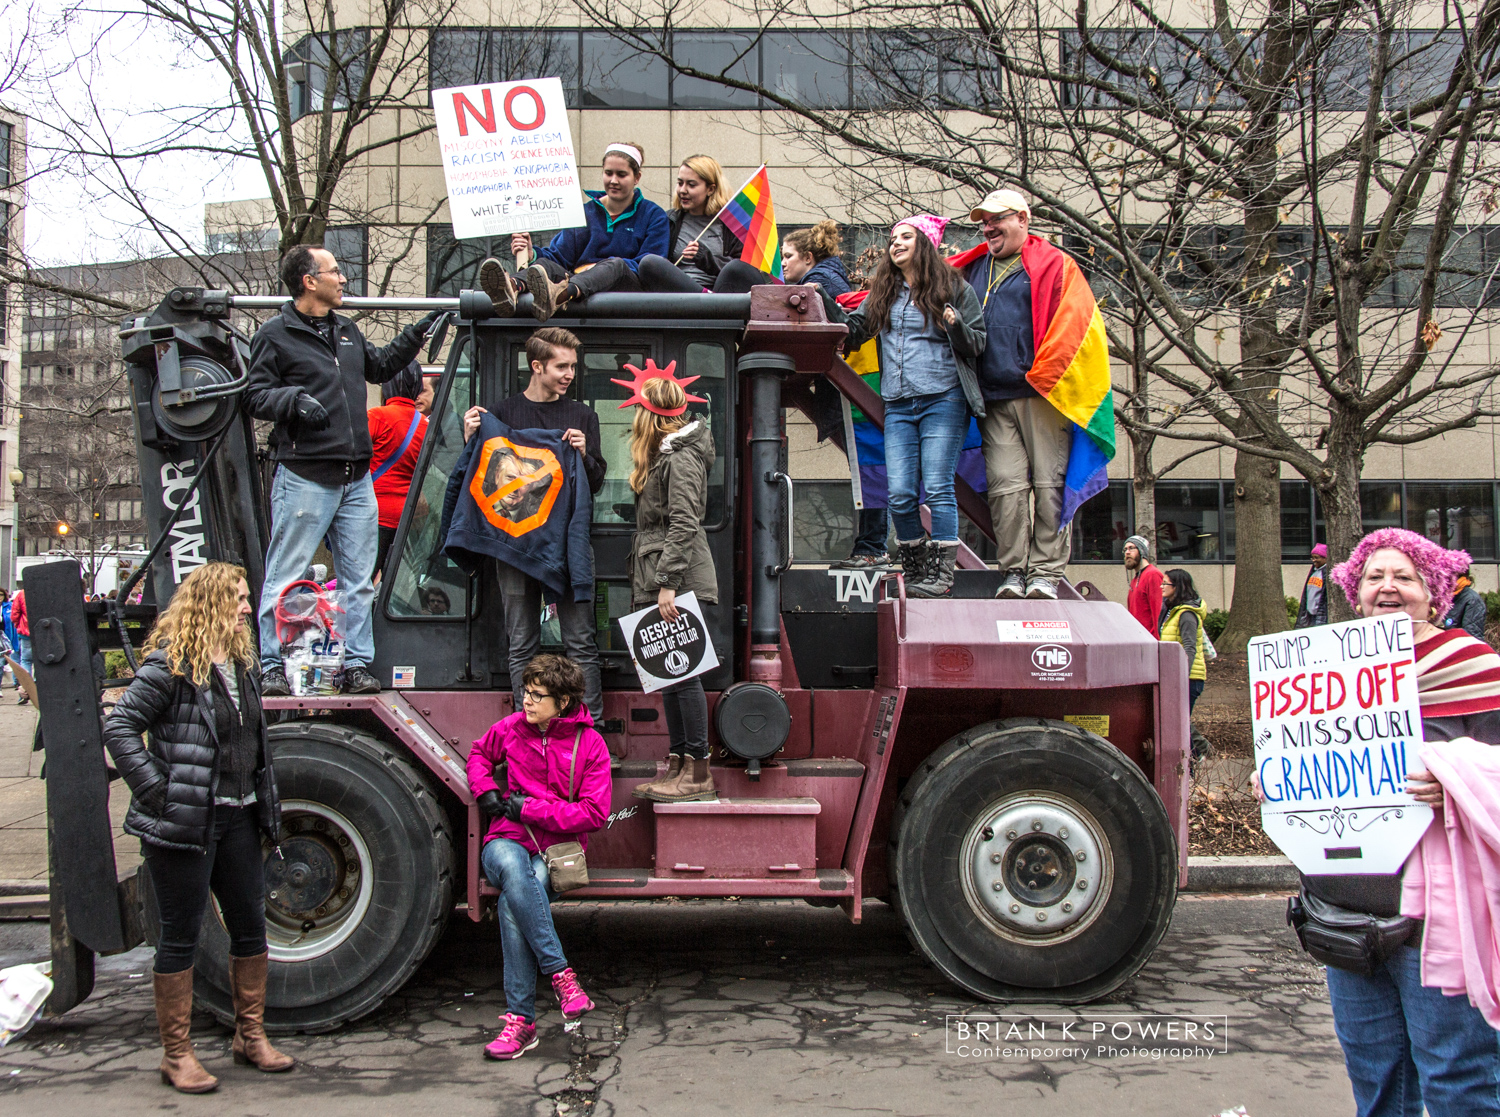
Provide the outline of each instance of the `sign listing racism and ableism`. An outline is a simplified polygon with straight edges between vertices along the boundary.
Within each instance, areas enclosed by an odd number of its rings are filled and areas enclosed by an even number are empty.
[[[463,239],[537,230],[578,227],[585,224],[579,178],[561,81],[554,77],[512,82],[434,89],[431,94],[455,238]]]
[[[1423,741],[1410,618],[1402,613],[1301,629],[1253,639],[1248,650],[1256,770],[1265,796],[1261,815],[1265,832],[1307,875],[1396,873],[1433,818],[1431,808],[1414,800],[1405,790],[1408,772],[1422,768],[1418,753]]]

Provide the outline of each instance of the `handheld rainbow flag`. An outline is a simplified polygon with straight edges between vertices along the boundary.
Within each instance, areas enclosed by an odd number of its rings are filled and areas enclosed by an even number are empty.
[[[782,264],[780,242],[771,195],[767,167],[763,164],[739,192],[731,199],[720,213],[719,218],[743,243],[742,261],[775,277],[778,281],[782,279]]]

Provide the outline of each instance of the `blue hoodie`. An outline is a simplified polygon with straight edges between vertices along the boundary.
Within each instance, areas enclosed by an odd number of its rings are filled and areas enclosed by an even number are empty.
[[[637,187],[633,205],[618,217],[611,217],[601,201],[602,191],[586,191],[588,199],[584,206],[586,226],[562,230],[537,254],[539,258],[549,259],[570,272],[583,264],[599,262],[614,257],[622,258],[633,273],[637,270],[640,259],[649,254],[664,256],[669,252],[670,220],[661,207],[646,199]]]
[[[593,599],[594,575],[590,536],[592,499],[580,454],[562,439],[562,431],[514,430],[488,412],[482,415],[479,430],[471,437],[459,457],[447,484],[439,536],[449,557],[464,571],[473,575],[488,555],[523,572],[546,588],[548,600],[555,601],[571,588],[575,603]]]
[[[832,255],[817,263],[798,282],[804,284],[819,283],[823,289],[835,298],[850,291],[851,287],[843,261],[838,255]]]

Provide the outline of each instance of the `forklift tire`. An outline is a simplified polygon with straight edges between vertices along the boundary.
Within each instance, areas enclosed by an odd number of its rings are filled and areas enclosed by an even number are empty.
[[[1085,1003],[1105,997],[1136,973],[1150,957],[1170,923],[1178,882],[1177,844],[1167,811],[1143,771],[1103,738],[1062,722],[1035,718],[1013,718],[983,724],[951,739],[927,758],[898,795],[889,850],[896,904],[914,944],[948,979],[977,997],[996,1002]]]
[[[265,1027],[278,1034],[327,1031],[372,1012],[410,978],[446,929],[453,907],[454,847],[449,820],[431,785],[403,752],[372,736],[317,719],[301,719],[271,727],[268,735],[284,814],[280,845],[304,882],[300,893],[287,870],[277,873],[279,856],[266,842],[267,928],[270,956]],[[194,967],[197,1002],[229,1026],[234,1017],[228,970],[229,938],[214,904],[205,917]],[[318,907],[299,913],[296,903]],[[302,898],[289,907],[287,894]]]

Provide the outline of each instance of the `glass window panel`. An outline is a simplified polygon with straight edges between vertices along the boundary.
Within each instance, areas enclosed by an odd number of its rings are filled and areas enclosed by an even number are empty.
[[[294,120],[323,110],[326,96],[331,94],[333,109],[347,109],[361,87],[367,63],[368,30],[363,27],[303,37],[284,57],[289,81],[290,108]],[[330,40],[336,48],[330,51]]]
[[[674,56],[678,63],[704,72],[754,84],[759,82],[759,49],[752,34],[736,32],[675,32],[672,39]],[[756,108],[759,100],[756,93],[737,89],[706,80],[676,74],[672,82],[672,107],[684,109]]]
[[[424,442],[425,472],[421,475],[419,500],[412,514],[387,606],[388,615],[395,617],[429,616],[463,618],[468,607],[468,576],[443,553],[443,541],[437,536],[448,481],[463,447],[462,416],[470,405],[470,358],[466,338],[459,341],[460,351],[449,390],[440,386]]]
[[[811,108],[847,108],[850,102],[850,48],[847,34],[839,32],[768,32],[762,44],[762,65],[763,83],[768,89],[794,103]]]
[[[11,124],[0,122],[0,187],[12,185],[11,169],[13,129]]]
[[[1281,547],[1283,562],[1300,562],[1307,558],[1314,543],[1312,513],[1312,488],[1305,480],[1283,480],[1280,484],[1281,522]]]
[[[490,80],[489,59],[491,32],[483,29],[465,29],[439,28],[431,32],[429,66],[429,88],[445,88],[485,83]]]
[[[859,31],[853,33],[852,70],[855,104],[865,109],[930,106],[941,86],[939,44],[935,37],[926,33],[895,30]]]
[[[1124,540],[1132,533],[1129,509],[1130,499],[1130,483],[1126,481],[1109,481],[1107,488],[1082,505],[1073,523],[1071,547],[1071,560],[1077,562],[1122,562]]]
[[[627,363],[643,368],[647,354],[627,346],[617,349],[601,350],[587,345],[581,354],[577,390],[583,401],[595,410],[600,421],[601,451],[607,463],[606,481],[594,498],[593,521],[595,525],[635,524],[635,495],[628,484],[632,467],[630,436],[635,408],[621,410],[618,405],[629,395],[629,391],[611,382],[613,378],[632,380],[634,375],[624,368]],[[520,366],[518,388],[526,384],[525,351],[518,353]]]
[[[581,108],[668,108],[669,71],[665,62],[653,56],[643,54],[606,32],[583,32],[582,37],[582,91]]]
[[[1438,277],[1435,305],[1441,307],[1479,307],[1483,298],[1488,277],[1485,259],[1486,230],[1476,229],[1465,232],[1457,232],[1451,237],[1444,254],[1441,273]]]
[[[1367,107],[1373,61],[1373,38],[1366,33],[1345,31],[1336,33],[1332,40],[1316,59],[1317,75],[1308,93],[1317,99],[1317,105],[1322,110],[1360,111]]]
[[[848,556],[852,551],[855,519],[851,486],[848,481],[831,480],[827,481],[794,481],[793,545],[795,561],[816,563],[829,562]]]
[[[688,413],[708,420],[715,447],[715,461],[709,472],[707,502],[704,523],[710,529],[724,523],[727,511],[727,456],[733,441],[727,423],[728,392],[727,387],[728,354],[723,344],[694,342],[685,346],[680,374],[699,376],[690,391],[707,399],[706,403],[690,403]]]
[[[1397,481],[1360,482],[1360,493],[1362,528],[1365,533],[1384,527],[1402,527],[1402,504],[1401,483]]]
[[[1220,484],[1216,481],[1157,483],[1155,490],[1158,555],[1157,565],[1164,567],[1170,562],[1191,561],[1218,561],[1221,557]]]
[[[1002,98],[1004,74],[994,63],[993,57],[982,41],[967,36],[943,40],[936,48],[942,62],[941,94],[944,104],[964,108],[984,108],[998,105]]]
[[[558,77],[563,85],[568,107],[576,107],[579,72],[579,34],[575,31],[552,31],[513,28],[493,31],[489,51],[489,81],[502,82],[541,77]]]
[[[365,296],[367,292],[367,229],[363,226],[347,226],[325,229],[324,247],[333,254],[348,282],[345,293],[352,296]]]
[[[1496,539],[1493,484],[1489,482],[1471,483],[1408,483],[1406,517],[1408,527],[1447,548],[1465,550],[1477,561],[1494,561],[1496,557]]]
[[[1385,100],[1387,109],[1392,110],[1443,94],[1463,49],[1461,35],[1455,31],[1409,31],[1393,36],[1392,51],[1395,64],[1387,80]]]

